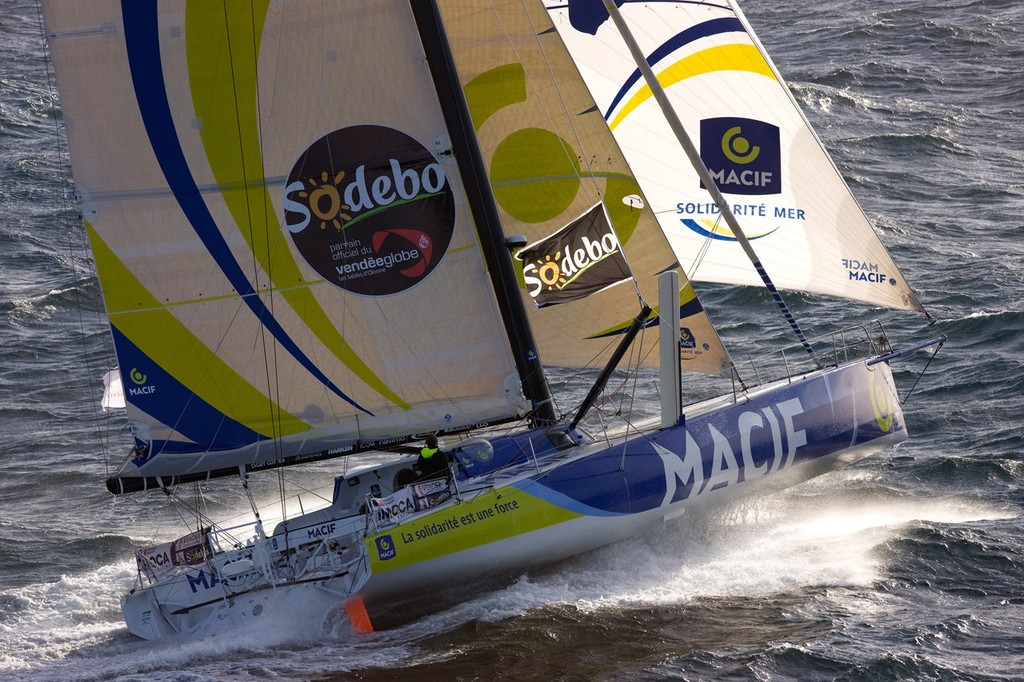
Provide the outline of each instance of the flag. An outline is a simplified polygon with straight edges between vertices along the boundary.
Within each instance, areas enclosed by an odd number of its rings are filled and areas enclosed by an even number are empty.
[[[516,254],[516,258],[523,262],[523,272],[528,291],[539,308],[580,299],[631,278],[632,274],[622,252],[617,238],[602,204],[599,202],[584,214],[553,234],[525,247]]]
[[[107,372],[103,377],[104,389],[101,404],[103,411],[107,411],[113,408],[125,408],[126,406],[124,393],[119,370],[116,368]]]

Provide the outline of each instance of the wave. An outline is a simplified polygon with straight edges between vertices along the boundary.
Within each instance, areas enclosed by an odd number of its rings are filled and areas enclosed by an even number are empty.
[[[96,319],[95,324],[103,324],[99,316],[105,312],[100,297],[98,282],[95,276],[88,276],[77,280],[68,286],[49,290],[45,293],[0,300],[0,315],[5,314],[13,325],[21,327],[38,322],[51,320],[67,313],[82,313],[92,316]]]

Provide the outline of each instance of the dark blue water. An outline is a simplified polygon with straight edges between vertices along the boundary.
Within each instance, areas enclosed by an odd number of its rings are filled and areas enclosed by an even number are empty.
[[[1024,678],[1024,543],[1020,534],[1024,471],[1024,241],[1021,237],[1024,207],[1024,6],[1015,0],[931,2],[749,0],[743,8],[906,274],[949,340],[905,406],[911,442],[773,498],[755,500],[723,514],[570,561],[389,632],[357,637],[342,623],[308,622],[300,614],[274,628],[179,644],[152,644],[129,637],[120,619],[119,598],[133,581],[132,547],[173,536],[179,528],[158,496],[111,497],[103,490],[106,448],[116,457],[126,437],[99,412],[100,377],[110,364],[97,286],[79,227],[63,198],[69,186],[35,6],[27,0],[3,0],[0,15],[0,679],[295,680],[571,679],[1015,680]],[[754,354],[755,342],[785,338],[785,330],[767,332],[749,320],[772,319],[763,294],[706,288],[705,302],[727,337]],[[789,299],[812,333],[839,312],[858,322],[886,313],[794,294]],[[209,503],[219,517],[246,506],[235,490],[214,490]],[[326,464],[287,474],[300,485],[315,485],[337,465]],[[890,315],[885,323],[910,339],[928,337],[911,318]],[[895,367],[905,395],[925,361],[920,356]],[[256,493],[270,497],[278,483],[272,475]]]

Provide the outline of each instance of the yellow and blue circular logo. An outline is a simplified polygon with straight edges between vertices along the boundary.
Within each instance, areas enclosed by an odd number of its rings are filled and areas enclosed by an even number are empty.
[[[872,407],[878,426],[883,432],[888,433],[892,430],[894,421],[894,411],[891,403],[890,394],[887,386],[877,380],[878,372],[871,371],[869,377],[869,393]]]

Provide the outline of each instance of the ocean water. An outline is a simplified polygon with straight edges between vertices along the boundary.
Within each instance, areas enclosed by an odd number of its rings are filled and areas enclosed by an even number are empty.
[[[1024,180],[1024,6],[1015,0],[746,2],[743,9],[938,326],[950,338],[904,406],[912,439],[891,450],[773,497],[749,501],[724,513],[579,557],[388,631],[356,636],[341,622],[311,621],[300,612],[276,626],[197,641],[154,645],[129,636],[120,618],[119,599],[133,582],[132,548],[176,534],[160,495],[112,498],[104,490],[105,448],[116,453],[126,440],[116,420],[104,420],[97,403],[109,344],[83,235],[65,198],[69,186],[36,8],[30,0],[1,0],[0,30],[0,680],[421,680],[447,679],[688,680],[716,679],[871,680],[1014,680],[1024,678],[1024,541],[1021,537],[1024,469]],[[751,346],[785,336],[749,323],[763,313],[765,295],[703,287],[705,302],[727,339]],[[837,310],[858,321],[886,313],[794,294],[789,301],[810,330]],[[209,503],[224,517],[246,507],[235,491],[217,489]],[[895,366],[905,396],[925,363],[919,355]],[[337,464],[325,463],[291,475],[300,487],[328,479]],[[894,317],[889,327],[915,338],[915,321]],[[270,475],[256,494],[269,497],[278,483]]]

